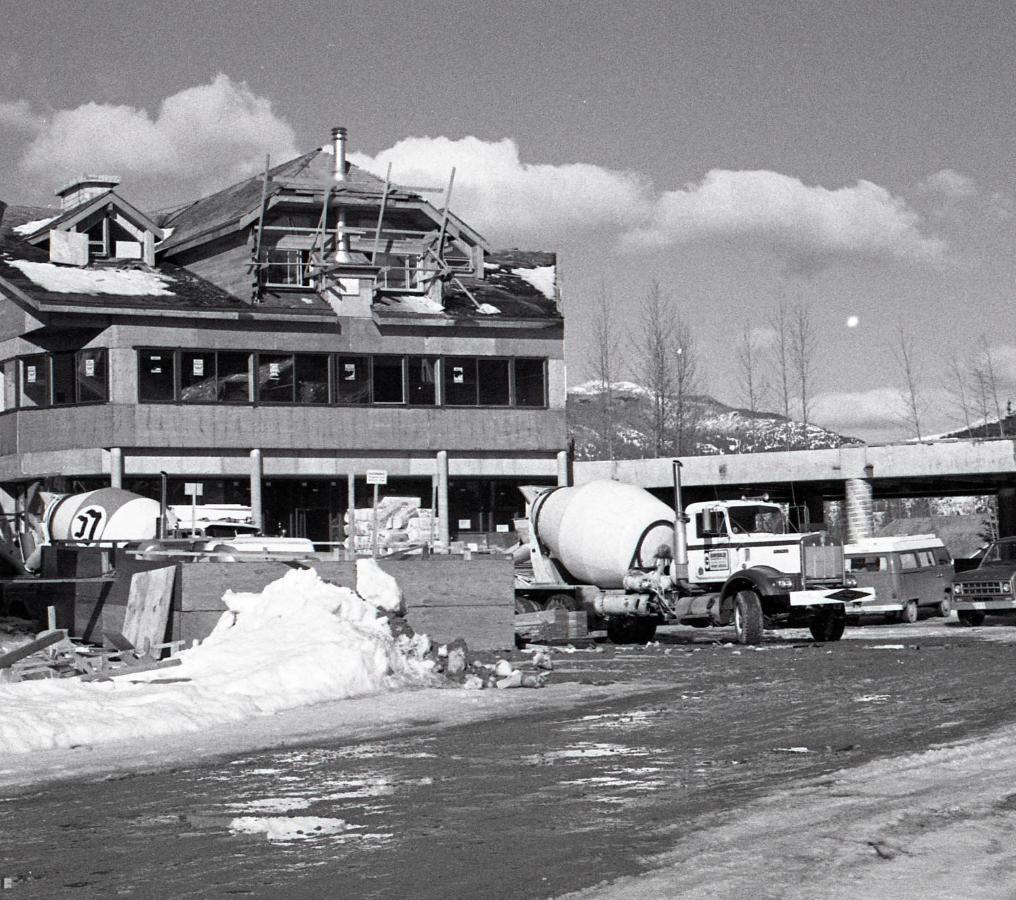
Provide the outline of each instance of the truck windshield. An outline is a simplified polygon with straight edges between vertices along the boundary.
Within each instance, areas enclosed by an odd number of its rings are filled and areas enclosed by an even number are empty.
[[[786,534],[792,531],[786,519],[781,510],[772,506],[744,506],[728,508],[732,534],[766,533],[771,534]]]
[[[1003,562],[1008,563],[1016,562],[1016,539],[1011,540],[1004,540],[998,541],[991,545],[983,558],[981,565],[984,566]]]

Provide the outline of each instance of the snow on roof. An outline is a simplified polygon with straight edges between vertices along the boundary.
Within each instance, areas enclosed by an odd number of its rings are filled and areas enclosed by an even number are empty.
[[[13,232],[22,236],[26,236],[34,233],[60,216],[53,216],[45,218],[27,222],[12,229]]]
[[[857,554],[925,549],[944,546],[943,542],[936,534],[924,534],[920,535],[883,536],[867,538],[845,546],[844,551],[848,554]]]
[[[556,274],[556,265],[527,268],[513,268],[511,272],[534,287],[550,300],[555,300]]]
[[[48,291],[59,293],[86,294],[90,295],[103,294],[123,296],[172,296],[174,292],[168,286],[170,279],[162,274],[134,268],[115,269],[105,268],[75,268],[56,265],[52,263],[35,262],[24,260],[9,260],[8,264],[18,269],[35,284]]]

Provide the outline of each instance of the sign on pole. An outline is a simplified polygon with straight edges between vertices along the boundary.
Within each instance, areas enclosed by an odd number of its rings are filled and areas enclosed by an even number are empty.
[[[369,485],[387,485],[387,470],[367,470],[366,475],[366,483]]]
[[[203,496],[203,483],[185,483],[184,488],[184,492],[185,496]]]

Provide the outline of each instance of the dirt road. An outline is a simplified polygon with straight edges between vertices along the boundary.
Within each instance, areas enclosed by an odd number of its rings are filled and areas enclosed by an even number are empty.
[[[842,643],[822,646],[791,633],[753,650],[715,642],[719,632],[676,629],[650,648],[557,653],[556,682],[655,684],[618,698],[589,692],[583,706],[439,729],[423,721],[370,742],[317,741],[310,746],[255,753],[180,769],[10,792],[0,803],[0,875],[13,879],[10,897],[215,897],[231,894],[266,897],[549,897],[605,883],[631,896],[675,896],[658,882],[655,893],[639,893],[646,872],[668,864],[667,854],[707,834],[720,834],[757,807],[844,768],[876,772],[893,757],[988,733],[1016,720],[1016,695],[1009,685],[1016,646],[995,640],[1014,629],[964,629],[932,620],[907,627],[852,629]],[[767,807],[787,846],[794,844],[794,805]],[[811,846],[808,830],[821,820],[821,806],[799,833],[803,850]],[[694,857],[680,856],[690,891],[698,848]],[[878,861],[878,848],[859,839],[862,851]],[[697,882],[702,896],[712,895],[708,882]]]

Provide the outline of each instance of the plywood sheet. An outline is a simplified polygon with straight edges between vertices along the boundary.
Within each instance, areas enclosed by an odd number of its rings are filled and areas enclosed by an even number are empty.
[[[166,632],[176,570],[175,565],[162,568],[133,573],[122,633],[137,649],[142,650],[163,642]]]

